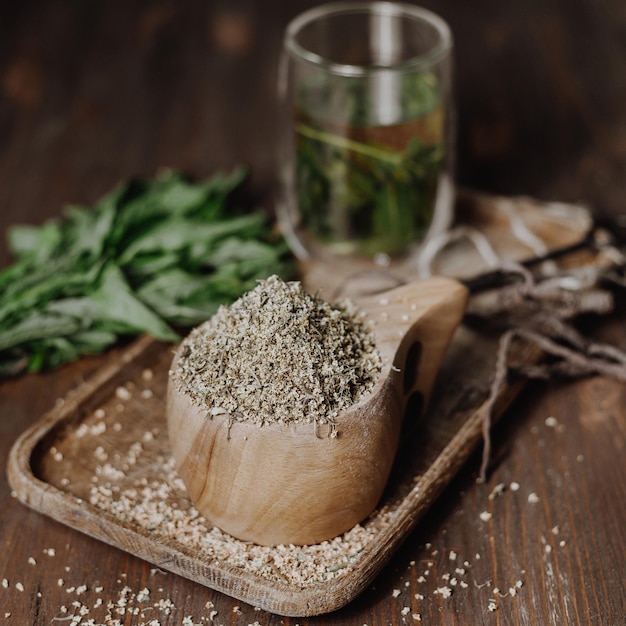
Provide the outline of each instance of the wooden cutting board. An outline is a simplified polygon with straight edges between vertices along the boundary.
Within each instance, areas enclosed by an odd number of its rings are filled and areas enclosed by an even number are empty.
[[[114,360],[31,427],[13,445],[8,464],[9,482],[22,503],[67,525],[178,574],[266,610],[283,615],[307,616],[330,612],[348,603],[368,586],[428,508],[481,442],[481,406],[485,402],[493,372],[497,337],[485,337],[461,325],[456,332],[441,368],[428,412],[405,432],[386,491],[375,511],[366,521],[334,540],[313,546],[269,548],[238,541],[211,527],[195,511],[172,464],[164,413],[166,385],[173,348],[144,336]],[[481,231],[502,257],[520,259],[582,240],[590,225],[589,215],[581,208],[539,204],[530,200],[466,195],[459,207],[459,219]],[[464,241],[437,257],[434,271],[453,275],[477,273],[486,269],[485,261]],[[347,268],[328,274],[327,268],[308,267],[307,284],[326,290],[327,297],[348,275]],[[522,388],[522,382],[505,387],[496,402],[494,418],[500,417]],[[525,363],[538,358],[535,350],[516,344],[511,362]]]

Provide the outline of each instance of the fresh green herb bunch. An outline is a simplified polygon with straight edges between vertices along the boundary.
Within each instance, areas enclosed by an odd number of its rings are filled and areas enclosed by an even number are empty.
[[[385,126],[376,120],[376,99],[371,95],[372,85],[367,77],[350,78],[330,76],[325,83],[318,77],[300,93],[299,118],[296,123],[296,172],[298,204],[303,226],[314,238],[341,253],[402,255],[410,244],[423,239],[432,221],[439,177],[443,161],[443,101],[438,81],[433,74],[401,75],[397,86],[401,118],[397,123]]]
[[[276,274],[289,278],[295,269],[286,245],[261,211],[243,212],[235,206],[233,193],[242,182],[246,172],[239,168],[229,175],[218,174],[196,185],[177,172],[167,171],[151,181],[132,180],[118,187],[91,208],[69,207],[63,219],[50,221],[40,226],[13,226],[7,235],[16,263],[0,272],[0,375],[53,368],[87,353],[99,353],[116,342],[122,336],[146,333],[163,340],[175,341],[180,338],[171,326],[186,327],[195,325],[211,316],[221,304],[229,303],[257,285],[257,280]]]

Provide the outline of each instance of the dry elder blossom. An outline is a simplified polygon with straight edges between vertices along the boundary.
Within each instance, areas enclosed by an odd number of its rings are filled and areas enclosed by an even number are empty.
[[[222,306],[212,318],[194,329],[182,343],[177,368],[172,373],[181,391],[188,394],[194,403],[206,408],[209,415],[228,414],[233,421],[248,421],[261,425],[272,423],[301,423],[332,424],[340,411],[350,406],[373,386],[381,369],[381,360],[373,339],[349,303],[333,305],[304,291],[300,282],[285,282],[273,275],[228,307]]]

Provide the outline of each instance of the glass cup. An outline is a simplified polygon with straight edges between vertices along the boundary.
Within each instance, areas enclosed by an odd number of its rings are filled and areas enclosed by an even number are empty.
[[[451,64],[452,38],[447,24],[434,13],[412,5],[389,2],[340,2],[319,6],[296,17],[286,29],[279,71],[279,96],[281,108],[279,155],[281,191],[277,209],[278,221],[295,254],[302,259],[342,257],[362,257],[385,265],[394,259],[406,259],[416,255],[427,240],[449,227],[453,212]]]

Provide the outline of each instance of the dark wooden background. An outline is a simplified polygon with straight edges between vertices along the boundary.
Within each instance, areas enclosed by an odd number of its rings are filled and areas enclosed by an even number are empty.
[[[579,383],[532,384],[496,430],[498,463],[487,487],[475,486],[478,458],[469,463],[380,576],[372,589],[340,612],[315,619],[289,619],[264,613],[176,576],[150,572],[149,565],[33,513],[11,498],[6,480],[0,481],[0,577],[9,580],[9,589],[0,587],[0,624],[47,625],[76,599],[56,583],[102,585],[105,605],[127,584],[134,589],[162,587],[178,607],[169,618],[154,614],[164,624],[181,624],[184,615],[208,621],[207,601],[214,602],[217,624],[412,624],[414,612],[427,624],[626,624],[626,392],[621,384],[595,377]],[[245,162],[251,166],[253,186],[262,202],[272,204],[276,66],[283,28],[291,17],[315,3],[241,0],[154,1],[114,0],[3,0],[0,4],[0,234],[14,222],[39,223],[60,213],[65,203],[91,203],[120,180],[133,175],[152,175],[159,166],[179,167],[198,177]],[[626,3],[622,0],[427,0],[421,4],[447,18],[455,35],[458,120],[458,180],[464,186],[496,192],[583,203],[600,215],[626,221]],[[80,384],[107,357],[85,358],[56,372],[0,382],[0,463],[4,465],[13,440],[70,389]],[[470,565],[449,599],[433,593],[466,560]],[[601,329],[604,337],[624,346],[623,315]],[[521,485],[492,502],[487,496],[496,483]],[[499,597],[493,587],[504,593],[520,579],[524,583],[515,596]],[[5,243],[1,240],[0,267],[11,261]],[[487,523],[478,516],[486,509],[494,513]],[[548,417],[555,417],[561,428],[545,425]],[[490,597],[497,599],[497,611],[488,610]],[[55,547],[55,558],[42,552]],[[533,492],[540,501],[527,502]]]

